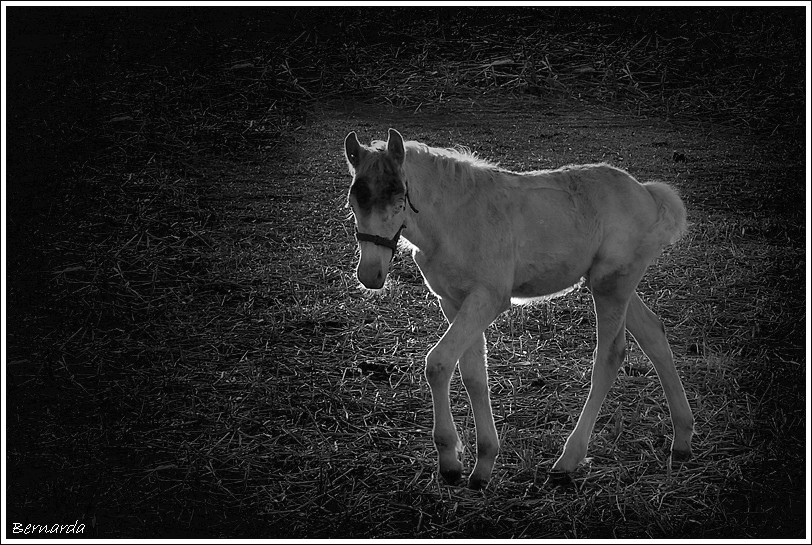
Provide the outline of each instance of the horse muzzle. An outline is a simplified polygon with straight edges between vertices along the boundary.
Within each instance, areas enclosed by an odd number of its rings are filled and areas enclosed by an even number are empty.
[[[361,259],[359,261],[356,273],[359,281],[368,289],[381,289],[385,283],[391,259],[388,254],[391,250],[378,246],[372,246],[362,251]]]

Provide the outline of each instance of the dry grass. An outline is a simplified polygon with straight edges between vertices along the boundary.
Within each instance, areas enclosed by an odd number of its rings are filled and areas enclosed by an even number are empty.
[[[558,32],[527,29],[534,13],[519,9],[504,15],[509,31],[475,22],[471,10],[457,17],[373,14],[363,23],[350,12],[339,20],[343,36],[329,34],[331,13],[306,16],[299,9],[274,40],[259,31],[274,18],[246,17],[244,39],[225,39],[205,20],[170,19],[156,59],[129,58],[120,44],[108,75],[91,73],[44,106],[15,88],[9,94],[24,113],[9,128],[19,139],[9,164],[8,521],[81,521],[98,537],[479,538],[801,537],[803,533],[804,383],[801,207],[803,159],[788,141],[803,128],[794,121],[797,87],[789,58],[776,59],[759,75],[679,63],[685,57],[722,61],[708,44],[740,54],[791,44],[776,15],[731,17],[729,31],[699,24],[694,34],[643,41],[619,28],[622,19],[578,26],[554,10]],[[400,257],[384,294],[365,294],[354,279],[355,249],[344,205],[347,180],[339,143],[350,128],[378,138],[394,119],[405,135],[440,145],[466,144],[511,168],[539,168],[580,161],[609,160],[645,179],[658,175],[679,185],[690,209],[691,232],[656,264],[640,287],[646,301],[665,319],[697,423],[694,461],[669,467],[670,420],[654,370],[635,346],[600,415],[588,457],[570,489],[548,488],[544,478],[580,411],[588,385],[594,320],[585,290],[544,305],[512,308],[488,330],[493,402],[502,448],[493,482],[484,494],[438,484],[430,435],[432,404],[422,374],[423,357],[445,326],[411,259]],[[9,72],[29,83],[65,84],[79,69],[69,57],[51,59],[47,73]],[[460,381],[453,379],[454,412],[466,446],[473,447],[473,424]],[[56,151],[26,172],[23,153],[52,140]],[[685,120],[678,126],[616,113],[618,109]],[[98,101],[90,114],[75,109],[92,89]],[[765,131],[735,135],[718,129],[719,124]],[[157,39],[131,30],[129,40]],[[674,150],[688,155],[686,162],[673,162]],[[377,110],[373,104],[396,104],[397,110]]]

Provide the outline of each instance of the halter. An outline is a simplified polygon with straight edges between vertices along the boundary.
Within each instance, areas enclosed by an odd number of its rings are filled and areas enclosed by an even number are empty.
[[[392,250],[392,256],[390,259],[390,263],[394,258],[401,232],[405,228],[405,224],[400,227],[395,235],[390,239],[385,238],[377,235],[373,235],[359,232],[356,226],[355,231],[355,236],[358,241],[364,241],[371,242],[379,246],[387,247]]]
[[[385,238],[377,235],[368,234],[359,232],[356,225],[355,230],[355,236],[358,242],[365,241],[374,243],[376,245],[386,247],[392,250],[391,262],[394,258],[401,233],[401,231],[406,227],[404,223],[398,230],[396,234],[390,239]],[[405,198],[411,209],[416,213],[418,212],[409,199],[408,184],[404,183],[405,187]]]

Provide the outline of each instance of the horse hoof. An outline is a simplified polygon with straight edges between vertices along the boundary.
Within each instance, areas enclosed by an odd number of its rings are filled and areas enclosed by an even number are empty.
[[[440,474],[444,482],[449,485],[458,485],[462,483],[462,475],[461,470],[453,469],[451,470],[440,470]]]
[[[490,481],[486,479],[476,478],[469,478],[468,483],[468,488],[472,490],[482,490],[486,489]]]
[[[675,450],[671,450],[671,461],[674,462],[681,463],[689,461],[692,457],[691,451]]]
[[[570,487],[574,485],[571,475],[569,472],[557,470],[552,470],[548,472],[548,477],[546,483],[547,486],[558,487]]]

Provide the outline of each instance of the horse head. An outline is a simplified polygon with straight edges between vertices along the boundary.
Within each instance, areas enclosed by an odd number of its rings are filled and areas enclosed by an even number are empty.
[[[369,289],[379,289],[383,287],[406,219],[407,188],[402,167],[405,157],[405,150],[402,137],[395,129],[389,129],[387,143],[376,141],[371,147],[361,146],[354,131],[349,133],[344,142],[345,155],[353,180],[349,191],[348,200],[355,219],[356,236],[360,251],[360,257],[356,272],[360,282]]]

